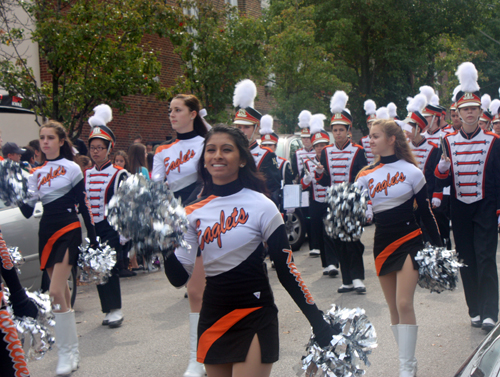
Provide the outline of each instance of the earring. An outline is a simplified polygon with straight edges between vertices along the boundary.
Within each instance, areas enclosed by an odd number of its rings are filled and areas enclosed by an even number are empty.
[[[240,168],[246,167],[245,166],[245,164],[240,164]]]
[[[207,167],[205,163],[204,166],[205,169]]]

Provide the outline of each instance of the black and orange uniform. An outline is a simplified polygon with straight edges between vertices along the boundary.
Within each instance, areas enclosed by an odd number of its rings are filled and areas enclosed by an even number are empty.
[[[304,148],[301,148],[296,151],[294,156],[292,160],[292,163],[293,179],[302,177],[303,174],[304,164],[308,157],[309,158],[314,159],[316,155],[316,153],[313,147],[310,148],[312,149],[308,151]]]
[[[202,152],[203,144],[205,139],[194,130],[185,134],[178,133],[176,140],[168,144],[159,146],[156,151],[153,162],[153,170],[151,176],[153,181],[167,182],[170,189],[174,194],[176,198],[181,198],[182,203],[186,204],[193,199],[192,194],[196,195],[198,186],[198,162]]]
[[[0,364],[1,368],[0,375],[8,377],[30,376],[26,361],[22,345],[18,337],[17,330],[6,307],[3,295],[3,287],[0,285]],[[13,308],[14,314],[19,317],[28,316],[33,318],[37,317],[38,311],[35,304],[31,302],[24,289],[21,285],[13,262],[9,252],[0,232],[0,274],[4,281],[10,292],[9,300]]]
[[[262,194],[243,187],[237,180],[222,186],[215,185],[211,194],[186,207],[189,224],[185,238],[191,249],[179,248],[165,259],[165,273],[174,286],[181,287],[186,284],[194,267],[196,250],[201,250],[206,276],[206,284],[198,329],[198,361],[207,364],[237,363],[245,361],[251,341],[257,333],[261,349],[261,359],[264,364],[278,361],[279,352],[278,335],[279,330],[277,312],[264,261],[265,251],[263,243],[267,243],[270,257],[274,264],[280,281],[309,320],[320,343],[331,340],[332,330],[328,327],[294,264],[292,254],[281,215],[271,200]]]
[[[408,255],[410,255],[413,263],[414,269],[418,271],[418,265],[414,258],[417,252],[423,248],[424,244],[421,230],[416,221],[413,209],[415,200],[418,206],[417,210],[428,231],[433,244],[438,246],[442,245],[437,225],[430,207],[425,178],[421,170],[414,165],[403,160],[398,160],[394,154],[390,156],[382,156],[378,162],[359,173],[356,182],[359,188],[366,190],[372,203],[375,223],[374,254],[377,275],[382,276],[395,271],[401,270]]]
[[[353,183],[360,170],[367,165],[367,159],[362,146],[347,140],[341,148],[335,143],[324,148],[321,153],[321,163],[325,169],[323,173],[317,177],[318,182],[326,187],[347,182]],[[354,279],[364,280],[365,275],[363,259],[364,247],[360,240],[352,242],[345,242],[335,238],[333,241],[336,253],[340,260],[340,268],[344,285],[350,285]]]
[[[98,169],[96,165],[85,171],[85,187],[91,208],[97,236],[99,236],[102,243],[107,242],[108,245],[115,249],[117,256],[122,254],[122,246],[119,241],[119,235],[115,229],[109,224],[106,218],[106,207],[118,188],[121,182],[127,179],[128,175],[127,171],[118,166],[113,165],[109,160]],[[117,265],[115,265],[106,283],[97,285],[97,289],[100,297],[102,312],[107,313],[115,309],[121,309],[121,292]]]
[[[451,159],[451,169],[443,174],[436,167],[435,176],[442,181],[443,186],[451,185],[450,203],[451,207],[451,217],[456,248],[459,256],[467,266],[461,269],[461,273],[466,300],[471,318],[480,315],[482,320],[490,318],[496,322],[498,318],[498,276],[496,264],[496,252],[498,240],[497,219],[500,212],[500,142],[497,135],[490,132],[485,132],[479,127],[469,135],[462,130],[447,135],[444,139],[446,154]]]
[[[266,185],[272,200],[279,207],[280,200],[279,200],[281,185],[281,175],[278,164],[276,154],[269,148],[261,146],[255,140],[250,146],[250,151],[254,159],[258,171],[264,174]]]
[[[67,249],[69,256],[69,264],[75,266],[77,262],[79,253],[78,247],[82,244],[81,226],[78,216],[77,207],[84,220],[87,231],[87,236],[92,244],[96,243],[96,237],[94,223],[85,189],[84,178],[80,167],[74,162],[60,156],[53,160],[47,160],[42,166],[32,169],[28,182],[29,190],[34,194],[28,201],[20,206],[23,215],[28,219],[33,213],[35,204],[39,199],[42,203],[44,208],[39,229],[39,254],[41,271],[63,261]]]
[[[314,170],[319,161],[316,155],[312,158],[308,158],[304,159],[304,170],[300,182],[303,190],[308,190],[310,194],[309,211],[311,224],[309,241],[310,249],[315,249],[320,251],[320,255],[323,269],[333,264],[337,269],[339,266],[339,258],[336,252],[334,244],[332,240],[327,234],[323,223],[323,219],[327,212],[328,206],[326,202],[326,191],[328,186],[323,186],[318,183],[314,176]],[[305,170],[309,171],[313,177],[311,181],[308,185],[304,180]]]

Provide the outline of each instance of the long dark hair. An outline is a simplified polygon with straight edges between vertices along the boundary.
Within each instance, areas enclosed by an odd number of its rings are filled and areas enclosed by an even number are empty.
[[[200,196],[205,196],[211,193],[213,186],[212,176],[204,166],[204,160],[206,145],[214,134],[219,133],[225,133],[231,138],[237,147],[241,158],[245,161],[245,166],[239,169],[238,180],[242,183],[243,187],[268,195],[268,191],[266,187],[264,176],[258,172],[252,155],[251,154],[249,148],[249,141],[242,131],[234,127],[229,127],[225,125],[216,125],[206,135],[202,152],[198,165],[198,169],[199,175],[203,183],[203,189]]]
[[[64,144],[60,148],[60,156],[69,160],[74,161],[73,146],[67,135],[66,131],[62,124],[54,120],[50,120],[41,126],[40,131],[44,128],[49,128],[53,129],[60,140],[64,140]],[[41,154],[42,156],[42,162],[45,162],[47,159],[45,154],[42,150]]]
[[[185,105],[189,108],[190,111],[196,111],[196,116],[193,121],[194,130],[199,136],[205,137],[208,131],[199,113],[202,108],[201,104],[199,100],[196,96],[189,94],[178,94],[172,99],[179,99],[183,101]]]
[[[140,173],[141,167],[147,167],[146,156],[146,146],[140,143],[136,143],[131,145],[129,149],[129,173],[134,174]]]

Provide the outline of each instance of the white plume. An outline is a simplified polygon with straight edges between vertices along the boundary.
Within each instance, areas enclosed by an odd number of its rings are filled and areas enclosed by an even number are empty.
[[[427,103],[430,103],[432,98],[435,94],[435,92],[433,88],[429,86],[423,86],[419,88],[420,92],[420,94],[422,94],[426,97]]]
[[[479,91],[480,88],[477,82],[478,78],[478,72],[476,68],[473,63],[469,62],[465,62],[460,65],[457,70],[456,75],[458,77],[461,87],[462,92],[474,92]]]
[[[246,79],[237,83],[235,87],[233,99],[233,106],[236,107],[245,108],[250,107],[254,107],[254,101],[257,95],[257,88],[254,82],[248,79]]]
[[[387,107],[390,119],[391,118],[395,118],[397,115],[397,107],[395,103],[392,102],[388,104]]]
[[[324,131],[324,121],[326,118],[326,116],[322,114],[315,114],[311,116],[310,127],[310,131],[311,135],[319,132]]]
[[[260,121],[260,134],[263,135],[271,134],[274,132],[273,129],[273,117],[270,115],[263,115]]]
[[[461,91],[461,85],[459,85],[454,89],[452,97],[452,102],[456,102],[457,100],[456,96],[459,91]]]
[[[298,124],[301,129],[304,128],[308,128],[310,125],[311,118],[312,116],[311,112],[307,110],[302,110],[298,117],[299,121],[299,123]]]
[[[380,108],[376,110],[376,118],[379,119],[390,119],[389,113],[387,107],[380,107]]]
[[[498,89],[499,92],[499,96],[500,94],[500,87],[499,90]]]
[[[430,104],[434,106],[439,106],[439,104],[440,100],[438,95],[436,94],[435,93],[431,99]]]
[[[347,94],[343,91],[336,91],[332,97],[331,99],[330,108],[332,114],[334,114],[342,112],[346,107],[349,98]]]
[[[343,110],[349,114],[351,114],[350,110],[346,108]]]
[[[396,123],[403,129],[406,124],[404,121],[399,120],[395,120]]]
[[[412,99],[409,102],[407,106],[407,111],[410,112],[420,112],[424,109],[427,104],[426,98],[423,94],[419,93]]]
[[[494,99],[490,104],[489,109],[490,113],[494,116],[498,115],[498,113],[500,106],[500,100],[498,99]]]
[[[91,117],[90,117],[88,121],[89,123],[92,127],[105,125],[111,121],[112,119],[112,110],[109,105],[105,104],[100,104],[93,109],[94,113],[95,114]]]
[[[371,115],[376,113],[376,105],[374,101],[370,99],[364,102],[364,109],[367,116]]]
[[[481,107],[483,111],[487,111],[492,101],[490,95],[488,94],[484,94],[481,98]]]

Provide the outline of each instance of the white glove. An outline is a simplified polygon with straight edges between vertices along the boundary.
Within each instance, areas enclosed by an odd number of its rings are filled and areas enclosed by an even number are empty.
[[[317,166],[316,165],[315,169],[314,169],[317,174],[320,175],[324,172],[324,168],[320,168]]]
[[[451,162],[447,160],[443,159],[442,158],[439,162],[438,167],[439,172],[443,174],[450,170],[451,165]]]
[[[312,176],[310,172],[306,169],[305,172],[303,179],[303,183],[307,186],[308,185],[312,182]]]
[[[372,222],[373,218],[373,212],[372,205],[368,203],[366,213],[367,222]]]
[[[127,238],[121,235],[119,235],[119,241],[121,245],[125,245],[129,240],[130,242],[130,238]]]
[[[441,204],[441,199],[437,198],[438,197],[433,197],[432,200],[432,207],[435,208],[439,207]]]
[[[295,212],[295,208],[288,208],[290,209],[286,209],[286,214],[293,214]]]

